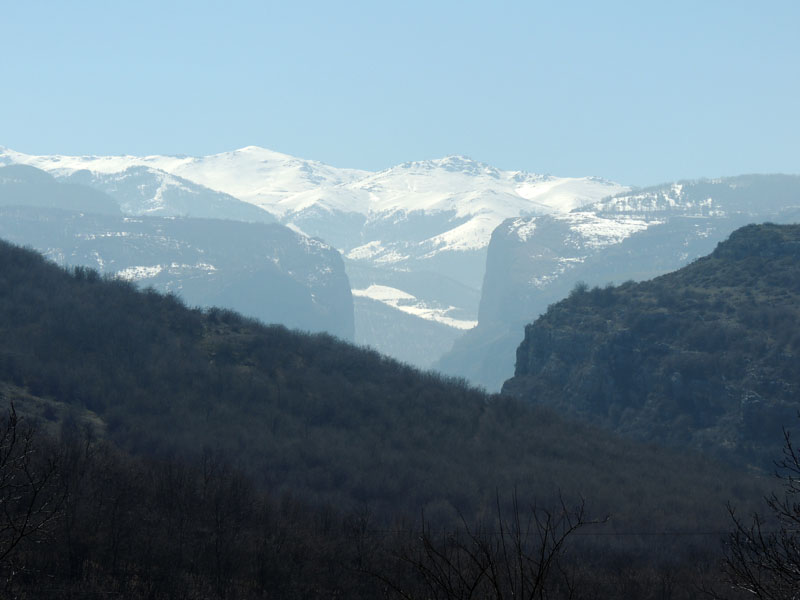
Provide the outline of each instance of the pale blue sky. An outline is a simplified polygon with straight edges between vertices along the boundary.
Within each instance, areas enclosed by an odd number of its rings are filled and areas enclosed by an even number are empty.
[[[800,1],[792,1],[588,2],[414,2],[168,2],[54,2],[0,0],[0,145],[34,154],[209,154],[253,144],[339,166],[376,170],[406,161],[461,153],[503,168],[564,175],[596,175],[640,186],[675,179],[757,172],[800,173]]]

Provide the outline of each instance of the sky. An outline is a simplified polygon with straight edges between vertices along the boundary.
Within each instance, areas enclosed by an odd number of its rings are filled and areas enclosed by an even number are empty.
[[[634,186],[684,179],[760,172],[800,173],[800,2],[790,1],[530,1],[524,2],[417,1],[169,2],[0,0],[0,145],[31,154],[211,154],[253,145],[341,167],[380,170],[403,162],[461,154],[503,168],[565,176],[595,175]]]

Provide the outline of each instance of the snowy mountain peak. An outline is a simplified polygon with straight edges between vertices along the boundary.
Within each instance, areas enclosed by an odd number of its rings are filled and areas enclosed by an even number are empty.
[[[560,178],[517,171],[505,171],[463,155],[452,155],[437,159],[410,162],[375,173],[353,169],[342,169],[252,145],[229,151],[202,157],[180,156],[33,156],[2,148],[0,158],[1,162],[29,164],[64,178],[83,170],[98,174],[119,174],[132,167],[145,167],[167,173],[256,205],[281,218],[317,207],[325,212],[336,211],[369,215],[398,212],[454,212],[460,217],[481,214],[496,214],[499,220],[521,214],[540,214],[548,212],[564,212],[626,189],[621,186],[595,178]]]
[[[437,159],[410,162],[375,173],[353,169],[342,169],[251,145],[231,151],[201,157],[179,156],[31,156],[5,149],[0,154],[4,162],[30,164],[60,177],[71,177],[78,171],[100,176],[119,175],[134,167],[149,169],[158,184],[153,186],[156,195],[168,184],[175,187],[186,181],[232,196],[270,212],[285,223],[324,239],[338,239],[340,231],[330,218],[334,213],[356,215],[370,223],[372,227],[385,220],[387,226],[409,220],[401,215],[432,215],[438,225],[428,233],[426,252],[484,249],[494,228],[506,218],[534,214],[563,213],[628,189],[596,178],[562,178],[517,171],[505,171],[463,155],[452,155]],[[348,250],[372,240],[358,238],[349,243],[336,245]],[[154,196],[146,210],[161,209],[160,197]],[[181,180],[166,179],[166,173]]]
[[[389,171],[395,169],[425,171],[431,171],[439,169],[451,172],[458,172],[470,175],[477,176],[487,174],[494,176],[498,176],[500,171],[490,165],[472,159],[472,158],[462,155],[451,155],[442,158],[419,161],[411,161],[386,170]]]
[[[302,160],[287,154],[282,153],[254,145],[250,145],[231,151],[227,151],[203,157],[196,157],[196,160],[220,158],[221,159],[233,159],[256,160],[266,163],[271,162],[287,163],[293,161],[302,161]]]
[[[255,145],[249,145],[233,151],[234,154],[239,153],[266,154],[265,153],[273,155],[288,156],[288,155],[283,154],[263,148],[263,147]]]

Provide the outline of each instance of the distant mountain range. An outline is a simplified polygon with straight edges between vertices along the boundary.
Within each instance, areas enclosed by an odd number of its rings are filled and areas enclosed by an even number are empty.
[[[267,322],[310,331],[327,331],[348,340],[354,336],[353,303],[342,259],[338,252],[318,240],[308,238],[275,223],[248,223],[229,220],[178,217],[126,216],[113,197],[82,185],[57,181],[51,175],[30,166],[13,165],[0,168],[0,238],[35,248],[59,264],[87,266],[109,275],[178,294],[191,306],[218,306],[234,309]],[[234,203],[259,211],[250,205],[230,199]]]
[[[545,311],[549,305],[567,296],[578,282],[602,286],[610,282],[641,281],[675,270],[710,252],[736,228],[749,223],[767,221],[790,223],[800,221],[800,177],[785,175],[752,175],[663,185],[619,194],[566,213],[506,220],[493,234],[489,248],[479,313],[479,325],[461,338],[436,365],[443,372],[464,377],[495,391],[512,375],[515,351],[522,338],[524,327]]]
[[[128,216],[181,216],[281,223],[306,237],[322,239],[342,253],[353,296],[355,341],[417,366],[435,368],[496,390],[512,374],[514,352],[525,326],[582,280],[591,285],[645,279],[676,269],[707,253],[738,226],[759,221],[793,222],[800,212],[800,178],[793,176],[750,176],[672,183],[635,190],[594,177],[564,178],[498,169],[462,156],[406,163],[377,173],[338,168],[252,146],[206,157],[166,156],[34,156],[0,148],[0,164],[27,164],[47,171],[60,182],[86,184],[113,197],[120,212]],[[143,282],[152,272],[142,271]]]
[[[627,188],[596,178],[564,178],[501,170],[461,156],[407,163],[376,173],[338,168],[254,147],[204,157],[130,156],[107,157],[31,156],[0,147],[0,163],[31,165],[49,172],[61,181],[85,183],[114,197],[125,214],[224,218],[249,221],[277,220],[295,230],[330,243],[342,252],[356,300],[356,340],[419,366],[429,366],[462,332],[475,326],[488,244],[493,231],[505,218],[566,212]],[[385,336],[387,319],[397,335]]]

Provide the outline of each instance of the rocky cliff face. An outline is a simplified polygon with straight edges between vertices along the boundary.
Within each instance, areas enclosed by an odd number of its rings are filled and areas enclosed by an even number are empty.
[[[549,305],[567,296],[578,282],[603,286],[610,282],[641,281],[675,270],[710,252],[735,229],[753,222],[770,221],[788,223],[796,221],[800,204],[800,176],[748,176],[670,184],[621,194],[584,207],[567,214],[508,219],[495,230],[489,245],[477,327],[455,343],[453,350],[439,361],[438,367],[450,374],[464,376],[491,389],[497,389],[513,373],[514,351],[521,339],[523,328],[546,310]]]
[[[678,271],[640,284],[630,282],[618,287],[578,287],[566,299],[550,307],[544,315],[525,329],[525,337],[517,352],[516,374],[503,385],[503,393],[554,406],[629,436],[697,448],[728,456],[733,455],[766,465],[781,444],[781,427],[794,425],[800,403],[800,226],[760,225],[738,229],[711,254]]]

